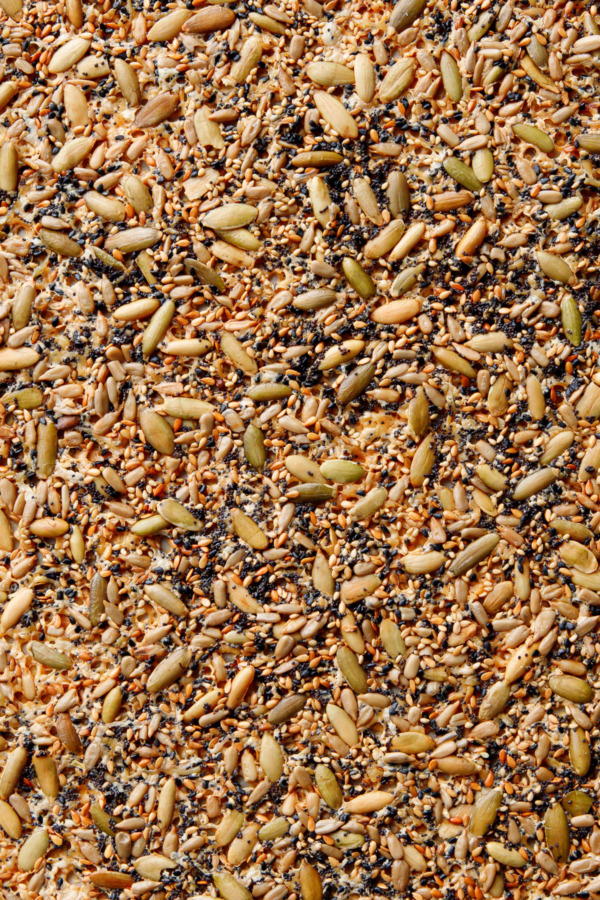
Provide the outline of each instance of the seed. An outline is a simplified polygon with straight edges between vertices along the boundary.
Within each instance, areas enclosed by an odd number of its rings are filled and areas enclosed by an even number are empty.
[[[462,357],[457,353],[444,347],[439,347],[433,346],[432,353],[439,364],[451,371],[457,372],[468,378],[476,378],[476,373],[472,366]]]
[[[394,7],[389,22],[390,26],[398,32],[402,32],[414,23],[420,16],[426,4],[427,0],[400,0]]]
[[[486,844],[486,849],[490,857],[503,865],[515,868],[523,867],[527,865],[527,860],[520,854],[518,850],[508,848],[500,842],[493,841]]]
[[[309,458],[298,454],[291,454],[285,458],[285,467],[293,476],[305,483],[313,483],[326,484],[325,478],[320,471],[319,465]]]
[[[583,791],[577,790],[573,790],[566,794],[561,800],[561,804],[567,813],[572,816],[586,815],[594,804],[591,796]]]
[[[343,160],[343,156],[335,151],[309,151],[297,153],[290,161],[293,166],[304,168],[326,168],[337,164]]]
[[[208,6],[191,16],[186,22],[184,26],[184,31],[193,34],[205,34],[224,29],[232,25],[236,18],[235,13],[230,9],[224,6]]]
[[[527,394],[529,411],[533,419],[538,421],[544,418],[546,411],[546,402],[543,394],[543,390],[539,381],[535,375],[530,374],[526,381],[526,390]]]
[[[577,136],[576,141],[577,145],[589,153],[600,153],[600,134],[596,133],[590,133],[582,132]]]
[[[475,774],[478,770],[477,766],[473,761],[463,758],[455,756],[449,756],[437,760],[436,763],[438,769],[445,773],[461,776],[467,776]]]
[[[40,787],[45,795],[51,799],[55,799],[59,793],[60,787],[55,760],[48,756],[34,756],[32,761]]]
[[[398,219],[392,221],[381,230],[376,237],[366,243],[363,250],[365,258],[370,259],[379,259],[388,253],[398,242],[405,230],[405,226],[402,220]]]
[[[159,797],[157,811],[157,822],[161,831],[164,833],[170,826],[174,815],[176,795],[176,784],[175,779],[171,778],[166,781],[161,790]]]
[[[267,719],[270,724],[275,726],[283,724],[298,714],[304,707],[307,701],[307,696],[299,694],[292,694],[284,698],[269,712]]]
[[[74,168],[87,157],[95,143],[95,138],[76,138],[66,142],[61,148],[52,161],[52,167],[55,173],[60,174]]]
[[[196,531],[200,530],[201,526],[200,522],[183,505],[172,499],[167,499],[158,504],[158,514],[167,522],[178,528],[187,531]]]
[[[108,586],[108,580],[98,573],[95,573],[90,584],[90,597],[88,607],[88,614],[91,624],[95,625],[99,624],[105,611],[105,605],[107,600]]]
[[[512,125],[513,132],[523,140],[537,147],[541,150],[547,153],[553,152],[555,148],[554,140],[547,134],[535,126],[532,126],[522,123]]]
[[[149,692],[154,693],[164,690],[179,680],[189,667],[191,663],[192,657],[191,650],[186,647],[174,651],[159,663],[149,676],[146,684],[146,688]]]
[[[429,752],[435,748],[435,741],[427,735],[421,732],[414,732],[408,731],[395,735],[392,739],[392,747],[396,750],[409,755],[417,755],[424,752]]]
[[[5,141],[0,148],[0,189],[9,193],[16,191],[18,179],[18,158],[16,149],[13,143],[9,141]]]
[[[261,471],[264,467],[267,457],[267,452],[264,441],[264,435],[260,428],[250,423],[245,430],[243,442],[245,458],[252,467],[257,471]]]
[[[245,819],[244,814],[236,810],[229,810],[224,816],[215,832],[214,839],[217,847],[225,846],[231,842],[243,827]]]
[[[319,310],[329,307],[339,299],[339,293],[330,289],[314,289],[298,295],[293,299],[293,306],[302,310]]]
[[[499,542],[499,535],[495,533],[489,533],[477,539],[467,546],[464,550],[457,554],[449,569],[452,574],[460,576],[465,574],[491,555]]]
[[[419,301],[412,299],[394,300],[393,301],[375,309],[371,316],[374,322],[385,324],[397,324],[409,321],[419,315],[421,308]]]
[[[131,532],[139,536],[146,536],[158,533],[164,529],[168,524],[165,519],[158,515],[154,515],[145,517],[139,520],[135,524],[131,526]]]
[[[207,413],[212,414],[214,407],[205,401],[195,399],[195,398],[174,397],[170,398],[166,398],[162,408],[167,415],[185,419],[200,419]]]
[[[69,656],[43,643],[36,641],[32,641],[30,645],[31,654],[35,660],[48,668],[59,670],[66,670],[72,667],[72,661]]]
[[[16,21],[19,21],[22,11],[22,0],[2,0],[1,7],[5,13]]]
[[[600,441],[596,440],[593,446],[586,451],[581,461],[578,473],[578,480],[584,482],[594,477],[600,468]],[[566,432],[571,438],[571,443],[567,446],[570,446],[574,438],[573,432]]]
[[[592,551],[576,541],[570,541],[563,544],[560,549],[560,554],[567,564],[576,568],[580,571],[589,574],[595,571],[598,567],[598,561]]]
[[[381,226],[383,223],[383,218],[376,196],[367,179],[363,178],[355,178],[353,185],[353,192],[358,205],[368,219],[376,225]]]
[[[351,814],[355,813],[363,815],[379,811],[389,805],[393,799],[394,794],[384,791],[371,791],[358,796],[346,802],[344,809],[345,812]]]
[[[288,823],[284,817],[276,817],[271,820],[259,830],[258,835],[259,840],[264,841],[274,841],[286,835],[289,829]]]
[[[184,9],[177,9],[167,15],[163,16],[152,26],[148,32],[148,40],[153,41],[169,41],[176,37],[180,32],[182,28],[191,15],[191,11]]]
[[[131,107],[136,107],[140,105],[142,100],[142,95],[138,79],[134,69],[126,61],[119,58],[115,58],[113,63],[115,76],[123,97]]]
[[[253,70],[259,63],[262,57],[264,47],[261,38],[257,37],[250,37],[243,43],[239,60],[235,62],[231,69],[231,76],[237,83],[241,83],[245,82]]]
[[[69,713],[61,713],[57,716],[56,723],[56,729],[58,738],[64,745],[68,751],[76,755],[83,755],[83,746],[80,738],[74,726]]]
[[[492,152],[489,149],[485,148],[476,151],[473,157],[472,166],[473,171],[476,177],[484,184],[488,183],[492,178],[494,171],[494,160]]]
[[[345,406],[363,394],[373,379],[375,374],[375,366],[371,363],[367,363],[358,366],[344,379],[338,388],[337,393],[338,404]]]
[[[226,356],[231,360],[237,368],[248,374],[256,374],[258,367],[256,362],[246,351],[243,346],[233,335],[228,332],[222,332],[220,341],[221,349]]]
[[[381,586],[381,580],[377,575],[371,574],[372,575],[359,576],[344,582],[341,587],[341,598],[347,604],[353,604],[373,594]]]
[[[240,510],[235,508],[231,510],[231,518],[234,531],[242,540],[254,549],[266,549],[269,543],[267,536],[252,518],[248,516]]]
[[[159,345],[167,331],[175,313],[175,305],[173,301],[168,300],[159,307],[153,315],[144,332],[142,343],[142,349],[145,356],[150,356]]]
[[[404,656],[406,651],[406,647],[399,628],[394,622],[389,619],[385,619],[381,622],[380,631],[380,635],[382,643],[386,652],[390,658],[395,659],[400,656]]]
[[[545,275],[552,280],[560,283],[567,284],[573,280],[574,274],[570,266],[560,257],[548,252],[539,250],[536,254],[539,265]]]
[[[174,449],[174,435],[173,430],[165,418],[161,417],[156,411],[146,409],[141,412],[139,418],[140,426],[144,434],[146,440],[157,452],[172,456]]]
[[[582,339],[582,317],[576,301],[571,295],[563,298],[560,308],[562,324],[566,336],[570,343],[575,347],[580,346]]]
[[[496,13],[492,11],[487,11],[481,14],[475,23],[468,31],[467,35],[470,42],[474,43],[478,41],[486,34],[495,18]]]
[[[359,263],[355,260],[345,256],[342,263],[344,273],[351,287],[364,299],[370,299],[376,294],[376,287],[372,279]]]
[[[222,695],[220,691],[219,690],[209,691],[197,700],[183,713],[182,717],[183,721],[187,723],[199,718],[215,707]]]
[[[314,91],[314,102],[321,116],[334,132],[344,139],[356,139],[358,136],[358,128],[355,121],[340,101],[334,96],[323,91]]]
[[[556,203],[549,204],[544,207],[545,211],[551,219],[560,221],[570,216],[581,208],[583,201],[580,196],[573,196]]]
[[[19,622],[22,617],[30,608],[33,600],[34,595],[32,590],[27,588],[22,588],[14,593],[4,607],[0,621],[0,632],[5,633],[11,628]]]
[[[448,175],[468,190],[478,194],[483,188],[483,184],[475,174],[473,169],[455,157],[449,157],[443,161],[443,166]]]
[[[455,60],[449,53],[444,51],[441,56],[440,61],[440,67],[444,88],[449,98],[456,103],[462,98],[463,92],[462,81],[458,67]]]
[[[330,723],[342,741],[350,747],[356,746],[360,741],[358,730],[349,715],[342,708],[332,703],[328,703],[326,709],[326,714]]]
[[[301,503],[318,503],[325,502],[331,499],[335,496],[335,488],[325,484],[310,483],[294,486],[293,491],[295,501]]]
[[[327,561],[323,554],[317,553],[313,564],[311,576],[314,588],[329,597],[332,597],[335,591],[335,582],[331,573],[331,570]]]
[[[187,339],[181,340],[175,340],[167,342],[163,348],[163,352],[168,355],[191,357],[195,358],[203,355],[213,348],[209,340]]]
[[[353,506],[349,512],[349,515],[352,520],[358,521],[366,519],[380,510],[384,505],[388,497],[388,491],[382,487],[376,487],[370,491]]]
[[[179,97],[173,93],[166,92],[158,95],[149,101],[139,110],[134,119],[133,124],[133,128],[143,129],[155,127],[170,117],[176,111],[179,106]]]
[[[344,364],[350,361],[360,354],[364,348],[365,344],[363,340],[349,340],[342,343],[338,346],[333,347],[328,350],[319,365],[319,371],[326,371]]]
[[[475,805],[469,825],[470,832],[477,837],[483,837],[496,820],[497,813],[502,801],[502,791],[498,790],[485,789],[478,793]]]
[[[252,900],[252,894],[236,879],[232,876],[226,873],[214,873],[212,877],[216,889],[222,900]]]
[[[343,795],[337,779],[331,769],[327,766],[323,764],[318,764],[315,770],[315,782],[323,800],[330,808],[336,810],[341,807],[343,800]]]
[[[159,882],[163,871],[176,868],[177,863],[159,854],[150,854],[142,857],[134,862],[135,871],[143,878],[149,879],[153,882]]]
[[[53,74],[58,74],[66,71],[76,64],[89,51],[91,38],[87,37],[78,37],[70,40],[65,43],[57,50],[53,54],[48,65],[48,71]]]
[[[344,678],[352,689],[358,694],[365,693],[367,689],[367,676],[359,662],[357,657],[349,647],[341,646],[337,649],[336,660],[341,673]]]
[[[24,747],[18,747],[11,752],[5,764],[3,772],[0,781],[0,798],[5,799],[9,797],[14,791],[18,784],[27,761],[28,755]]]
[[[399,297],[411,290],[418,282],[420,276],[425,269],[423,263],[413,267],[408,267],[398,274],[395,279],[390,290],[390,294],[394,297]]]
[[[48,850],[50,844],[49,837],[47,830],[43,828],[37,829],[30,835],[22,846],[18,855],[17,864],[20,871],[27,872],[32,870],[37,862],[45,855]]]
[[[51,251],[60,256],[76,258],[83,254],[83,248],[77,243],[66,235],[60,232],[56,232],[48,229],[42,228],[39,232],[40,241]]]
[[[508,662],[505,670],[504,679],[507,684],[512,684],[519,680],[524,674],[532,663],[534,655],[537,651],[537,645],[533,644],[525,647],[518,648],[511,656]]]
[[[485,722],[490,721],[494,719],[503,712],[510,698],[510,688],[508,683],[504,681],[498,681],[487,691],[480,704],[478,717],[480,721]]]
[[[321,177],[315,176],[308,181],[308,191],[314,215],[319,223],[326,228],[330,221],[332,216],[331,199],[328,187]]]
[[[284,759],[281,749],[278,743],[275,739],[269,732],[265,732],[262,737],[260,751],[260,764],[265,774],[273,784],[281,778],[283,773]]]
[[[133,882],[132,876],[128,874],[109,870],[98,870],[90,874],[90,880],[96,886],[108,890],[121,890],[130,888]]]
[[[133,227],[109,236],[105,242],[105,247],[107,251],[118,250],[123,253],[127,253],[136,252],[151,247],[160,240],[160,234],[155,228],[139,227]]]
[[[419,387],[409,405],[408,412],[408,423],[411,430],[416,438],[420,438],[428,431],[430,424],[430,420],[428,402],[423,388]]]
[[[123,696],[121,688],[117,686],[106,695],[103,703],[102,712],[102,721],[106,724],[112,723],[117,717],[121,708]]]
[[[360,53],[355,57],[354,74],[356,85],[356,91],[361,100],[366,103],[370,103],[374,97],[375,91],[375,73],[373,65],[369,56],[365,53]]]
[[[262,247],[262,242],[246,229],[241,228],[239,229],[231,229],[223,231],[215,229],[216,234],[226,242],[241,249],[251,251],[256,251]]]
[[[416,575],[429,574],[440,569],[446,563],[446,557],[440,551],[429,551],[431,552],[409,553],[403,557],[402,562],[407,573]]]
[[[341,484],[355,483],[362,480],[365,475],[365,471],[362,466],[349,460],[341,459],[332,459],[327,461],[320,466],[320,472],[323,477],[336,483]]]
[[[505,375],[500,375],[492,385],[488,393],[487,404],[489,411],[496,416],[502,416],[508,410],[510,395],[510,383],[508,379]]]
[[[225,231],[229,229],[239,229],[254,221],[257,215],[257,209],[247,204],[237,203],[226,204],[211,211],[204,216],[203,221],[203,227],[215,230]]]
[[[44,538],[54,538],[62,536],[69,530],[69,526],[67,522],[60,518],[43,517],[34,521],[30,527],[31,534]]]
[[[412,459],[410,469],[410,480],[413,487],[418,487],[422,486],[432,470],[435,462],[435,455],[432,435],[427,435],[420,443]]]
[[[335,846],[342,850],[348,850],[350,851],[359,849],[363,844],[366,838],[361,834],[344,832],[340,830],[331,834]]]
[[[300,887],[302,900],[322,900],[323,892],[321,877],[315,867],[303,860],[300,869]]]
[[[519,481],[513,492],[513,496],[514,500],[519,501],[530,497],[542,491],[557,480],[559,473],[556,469],[550,468],[545,468],[537,470]]]
[[[125,217],[125,208],[121,202],[113,198],[107,197],[95,191],[89,191],[84,196],[85,202],[89,209],[107,221],[114,222],[121,222]]]
[[[341,64],[333,62],[319,62],[310,63],[307,67],[305,72],[314,83],[327,87],[338,85],[342,85],[353,84],[355,79],[354,72],[347,67]]]
[[[569,857],[570,845],[570,841],[569,828],[565,812],[560,803],[554,803],[546,812],[544,820],[544,829],[547,846],[552,855],[558,863],[566,863]]]
[[[92,803],[90,809],[90,815],[95,825],[104,833],[114,838],[115,833],[111,826],[111,819],[107,812],[96,803]]]
[[[389,103],[399,98],[406,90],[410,85],[414,76],[414,64],[412,60],[408,59],[401,59],[390,68],[386,74],[379,88],[379,99],[384,103]]]
[[[22,831],[21,822],[18,815],[10,805],[3,800],[0,800],[0,828],[10,837],[17,840],[21,837]]]
[[[479,219],[473,223],[457,244],[455,250],[455,254],[457,258],[464,262],[470,262],[477,248],[481,246],[488,234],[488,227],[485,219]]]
[[[581,679],[571,675],[558,675],[549,677],[549,685],[553,692],[566,699],[574,703],[589,703],[593,696],[593,690],[591,685],[587,682]]]
[[[591,764],[591,755],[590,746],[586,740],[585,733],[582,728],[579,727],[572,730],[570,734],[569,755],[572,767],[576,774],[580,776],[585,776],[589,771]]]

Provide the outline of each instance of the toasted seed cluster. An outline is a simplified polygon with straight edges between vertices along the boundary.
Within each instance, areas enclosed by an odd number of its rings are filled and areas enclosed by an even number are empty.
[[[3,898],[134,900],[318,900],[600,897],[600,836],[598,799],[600,544],[600,131],[597,95],[600,28],[596,7],[576,3],[321,2],[312,0],[81,3],[0,0],[0,865]]]

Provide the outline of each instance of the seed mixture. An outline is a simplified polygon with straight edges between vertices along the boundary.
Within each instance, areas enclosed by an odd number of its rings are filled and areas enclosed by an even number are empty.
[[[599,154],[600,12],[585,3],[331,2],[301,0],[165,3],[0,0],[0,700],[0,878],[3,898],[201,900],[377,898],[600,897],[600,838],[597,770],[600,573]]]

